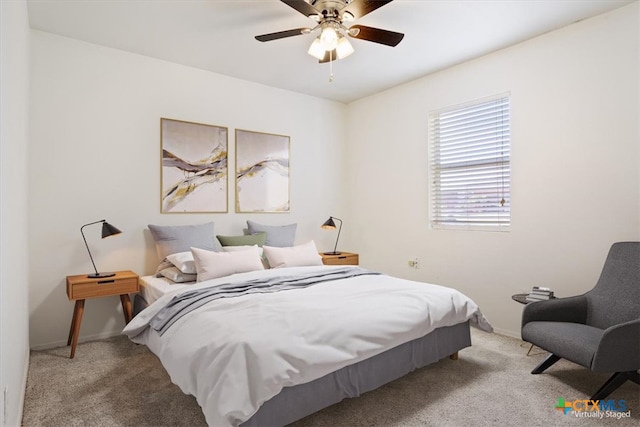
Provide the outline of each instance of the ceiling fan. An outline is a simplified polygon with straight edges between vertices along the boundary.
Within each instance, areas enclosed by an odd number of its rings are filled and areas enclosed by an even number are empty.
[[[382,29],[359,25],[344,26],[349,23],[364,16],[394,0],[280,0],[297,11],[310,18],[314,19],[317,23],[313,28],[299,28],[256,36],[257,41],[265,42],[305,34],[309,34],[320,28],[320,34],[313,42],[308,51],[309,54],[315,57],[322,63],[344,58],[353,53],[354,49],[344,34],[354,38],[391,46],[395,46],[403,39],[404,34]]]

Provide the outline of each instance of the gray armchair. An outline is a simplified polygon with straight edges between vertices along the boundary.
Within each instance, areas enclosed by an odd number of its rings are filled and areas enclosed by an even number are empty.
[[[522,339],[550,352],[546,359],[530,373],[539,374],[562,358],[583,366],[594,372],[614,373],[590,399],[595,401],[604,399],[627,380],[640,384],[640,308],[640,242],[618,242],[611,247],[598,282],[593,289],[582,295],[536,302],[527,305],[523,311],[521,335]]]

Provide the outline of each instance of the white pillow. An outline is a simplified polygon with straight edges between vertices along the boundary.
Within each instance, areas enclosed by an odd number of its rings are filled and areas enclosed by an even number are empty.
[[[159,274],[166,278],[175,283],[182,283],[195,282],[197,278],[197,274],[189,274],[181,272],[178,268],[174,267],[170,267],[160,271]]]
[[[264,253],[268,261],[271,268],[293,267],[300,266],[316,266],[323,265],[322,259],[317,250],[313,240],[309,242],[301,245],[286,247],[277,247],[263,246]]]
[[[196,248],[191,248],[197,271],[197,282],[226,276],[237,273],[247,272],[264,269],[257,247],[246,250],[231,252],[214,252]]]
[[[169,255],[165,258],[170,262],[183,273],[190,274],[196,274],[196,268],[194,260],[192,253],[189,251],[187,252],[181,252]]]
[[[244,245],[240,246],[223,246],[222,248],[224,252],[233,252],[251,250],[255,248],[257,248],[260,256],[262,257],[263,253],[263,248],[258,246],[259,245]]]

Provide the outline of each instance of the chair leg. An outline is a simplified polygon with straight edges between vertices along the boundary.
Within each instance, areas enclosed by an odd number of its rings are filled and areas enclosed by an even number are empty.
[[[534,344],[531,344],[526,354],[526,356],[529,356],[534,346]]]
[[[559,360],[561,359],[560,357],[552,353],[551,353],[530,373],[533,374],[539,374],[551,366]]]
[[[640,374],[636,371],[627,371],[625,372],[618,372],[612,375],[600,388],[591,398],[592,401],[603,400],[624,383],[628,380],[632,381],[640,385]]]

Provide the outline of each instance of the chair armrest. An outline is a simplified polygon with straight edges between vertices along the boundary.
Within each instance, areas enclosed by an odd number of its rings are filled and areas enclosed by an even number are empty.
[[[612,326],[605,330],[593,358],[591,365],[591,370],[595,372],[616,372],[635,371],[640,369],[640,319],[630,321]]]
[[[551,321],[581,323],[586,323],[588,302],[585,295],[580,295],[571,297],[554,299],[530,303],[525,306],[522,316],[522,328],[526,324],[533,321]]]

